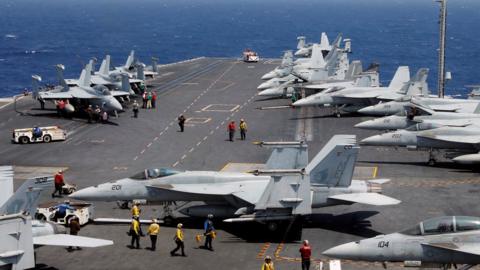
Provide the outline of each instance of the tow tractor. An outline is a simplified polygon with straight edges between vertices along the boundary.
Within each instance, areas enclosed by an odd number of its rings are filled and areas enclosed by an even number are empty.
[[[48,126],[46,127],[39,127],[41,131],[40,134],[34,137],[34,128],[28,128],[14,129],[12,135],[12,143],[28,144],[26,143],[43,142],[48,143],[54,141],[61,141],[65,140],[67,135],[66,131],[57,126]]]
[[[62,218],[55,219],[55,214],[56,210],[53,208],[60,203],[51,201],[53,202],[49,202],[41,204],[37,207],[37,211],[34,217],[39,220],[50,221],[59,224],[67,226],[69,225],[70,221],[73,217],[77,217],[81,226],[86,224],[93,219],[94,208],[92,204],[83,202],[71,201],[69,205],[75,208],[75,210],[66,210],[66,216]]]
[[[258,54],[250,49],[245,49],[243,53],[243,61],[246,62],[257,62],[259,61],[259,57]]]

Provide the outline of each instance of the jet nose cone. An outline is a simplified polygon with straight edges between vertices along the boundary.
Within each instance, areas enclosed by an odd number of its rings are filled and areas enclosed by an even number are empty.
[[[117,111],[122,111],[123,109],[123,108],[119,101],[115,99],[112,99],[109,103],[109,107],[113,108],[111,109]]]
[[[271,96],[282,95],[283,92],[276,88],[269,88],[271,89],[267,89],[262,91],[257,94],[260,96]]]
[[[352,259],[354,260],[359,258],[360,252],[359,244],[355,242],[351,242],[349,243],[343,244],[329,249],[323,252],[322,254],[329,257],[341,259]]]
[[[385,140],[382,135],[373,135],[375,136],[368,137],[360,141],[362,142],[359,142],[363,145],[383,145],[385,142]]]
[[[263,82],[265,83],[261,83],[257,88],[258,90],[262,90],[267,89],[272,86],[271,85],[269,82]]]
[[[267,73],[260,78],[263,80],[268,80],[273,78],[276,77],[276,73],[273,71]]]
[[[292,104],[295,107],[300,107],[313,105],[312,102],[312,100],[308,98],[305,98],[301,99],[297,101]]]
[[[374,120],[368,120],[356,124],[354,127],[364,129],[377,129],[376,121]]]
[[[96,188],[92,187],[88,187],[77,191],[69,195],[70,198],[78,200],[82,200],[86,201],[95,200],[97,196],[97,192]]]
[[[363,108],[359,110],[358,109],[358,113],[369,115],[376,115],[376,111],[375,106],[369,106],[364,108]]]

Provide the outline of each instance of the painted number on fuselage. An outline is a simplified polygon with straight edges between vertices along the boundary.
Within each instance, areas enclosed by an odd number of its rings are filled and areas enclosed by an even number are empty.
[[[115,191],[121,190],[121,187],[123,186],[119,185],[112,185],[112,190]]]
[[[389,245],[389,242],[387,241],[380,241],[379,243],[378,241],[378,246],[379,248],[383,248],[387,247],[388,249]]]
[[[401,134],[392,134],[392,138],[395,139],[400,139],[401,138]]]

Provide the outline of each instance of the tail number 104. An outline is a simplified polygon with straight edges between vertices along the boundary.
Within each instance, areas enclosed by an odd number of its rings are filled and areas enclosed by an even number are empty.
[[[382,241],[378,242],[378,247],[381,248],[389,247],[389,241]]]

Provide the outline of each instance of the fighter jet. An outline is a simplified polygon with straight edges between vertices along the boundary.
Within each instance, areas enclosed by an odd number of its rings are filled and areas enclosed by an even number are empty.
[[[372,205],[388,205],[401,203],[397,200],[380,194],[381,184],[389,180],[382,179],[366,181],[352,180],[353,171],[359,148],[356,144],[355,135],[335,135],[324,147],[309,164],[306,144],[302,142],[289,142],[261,143],[274,149],[266,164],[266,169],[247,173],[202,171],[187,171],[183,172],[166,169],[147,169],[131,177],[86,188],[71,194],[71,198],[90,201],[145,200],[149,202],[190,201],[201,201],[206,204],[183,209],[182,213],[192,216],[203,216],[207,213],[224,218],[226,222],[238,222],[255,221],[263,223],[278,222],[289,220],[293,217],[311,214],[313,208],[344,204],[360,203]],[[268,226],[275,229],[276,225]]]
[[[403,262],[405,267],[434,268],[448,269],[453,266],[457,269],[467,270],[480,263],[480,252],[478,248],[480,244],[480,218],[465,216],[445,216],[429,219],[421,222],[413,227],[400,232],[393,233],[385,235],[381,235],[371,238],[344,244],[331,248],[322,253],[327,256],[340,259],[379,262]],[[462,267],[456,268],[461,265]]]
[[[407,105],[411,102],[427,107],[435,111],[442,112],[472,113],[480,113],[480,100],[472,99],[461,99],[445,97],[446,98],[430,97],[423,97],[419,96],[415,97],[406,96],[394,101],[383,102],[360,109],[358,112],[363,114],[375,116],[380,116],[393,115],[402,112]]]
[[[298,68],[296,65],[291,72],[291,74],[298,78],[293,78],[275,87],[264,90],[258,93],[259,96],[286,96],[293,93],[295,84],[298,84],[300,81],[312,83],[322,81],[320,82],[344,80],[348,73],[347,72],[353,70],[349,66],[348,59],[345,53],[341,52],[341,50],[337,48],[332,49],[325,59],[323,57],[319,46],[316,43],[313,47],[311,62],[311,66]]]
[[[281,65],[277,67],[273,70],[265,74],[260,78],[263,80],[270,80],[268,81],[263,83],[257,88],[260,89],[264,89],[269,88],[265,86],[272,80],[272,79],[285,77],[291,73],[293,65],[293,58],[292,51],[286,51],[282,59]]]
[[[312,52],[312,48],[313,44],[306,44],[306,37],[304,36],[301,36],[297,37],[298,42],[297,47],[297,51],[295,52],[295,56],[298,57],[306,57],[310,56]],[[328,37],[325,32],[321,33],[320,45],[325,56],[330,51],[332,47],[329,42]]]
[[[476,121],[473,124],[462,127],[444,126],[432,129],[422,130],[422,125],[415,125],[405,130],[400,130],[384,133],[380,135],[376,135],[366,138],[361,141],[362,145],[401,147],[406,147],[410,149],[424,149],[429,150],[430,154],[429,159],[429,164],[433,165],[437,162],[432,150],[449,150],[449,156],[454,162],[467,164],[480,163],[480,153],[478,152],[480,148],[480,121]]]
[[[37,75],[32,75],[33,93],[33,98],[44,101],[48,100],[52,101],[61,100],[69,100],[69,113],[79,109],[78,108],[82,100],[86,101],[89,105],[97,105],[105,111],[116,113],[123,110],[122,106],[112,93],[105,86],[99,86],[91,87],[91,66],[87,65],[85,69],[83,69],[78,82],[78,86],[70,87],[63,78],[63,73],[61,73],[61,87],[49,91],[39,88],[39,82],[41,82],[41,77]],[[115,96],[130,95],[130,93],[125,91],[116,91]],[[57,70],[64,70],[64,65],[57,65]],[[124,86],[130,88],[128,82],[128,78],[124,79],[124,81],[128,86]]]
[[[157,75],[158,75],[158,58],[153,57],[151,58],[152,62],[152,66],[150,71],[145,69],[145,64],[138,61],[138,59],[135,59],[135,51],[133,50],[132,49],[124,65],[122,66],[114,67],[112,72],[116,72],[125,73],[129,74],[129,78],[134,78],[143,80],[142,77],[148,77],[152,78]],[[144,68],[143,71],[143,76],[141,77],[137,77],[138,71],[136,70],[140,67]]]
[[[480,122],[480,114],[459,113],[449,112],[437,112],[418,104],[410,102],[403,112],[398,114],[365,121],[354,125],[358,128],[374,130],[389,130],[406,129],[417,124],[417,129],[421,128],[423,130],[440,127],[441,126],[465,126],[470,125],[476,122]]]
[[[13,265],[18,269],[32,268],[35,266],[34,249],[43,246],[59,246],[98,247],[112,245],[113,241],[94,238],[70,235],[65,233],[65,227],[49,222],[32,219],[32,215],[35,213],[40,193],[46,188],[51,189],[53,185],[53,176],[41,176],[26,180],[13,194],[13,170],[12,166],[0,166],[0,191],[2,195],[0,205],[0,248],[0,268],[3,266]]]
[[[295,106],[304,106],[325,105],[329,104],[335,106],[337,117],[341,116],[340,115],[339,109],[349,112],[355,112],[362,108],[381,101],[398,99],[403,96],[409,96],[425,94],[428,90],[426,83],[428,69],[424,68],[419,69],[416,75],[413,79],[410,79],[408,66],[400,66],[397,70],[393,78],[388,87],[357,87],[342,89],[337,91],[326,93],[318,93],[299,100],[292,105]]]
[[[94,72],[94,59],[90,60],[86,67],[92,71],[90,78],[91,82],[91,86],[107,87],[114,96],[119,97],[127,97],[131,95],[135,94],[129,85],[134,84],[139,84],[144,83],[145,76],[144,76],[142,68],[139,68],[137,78],[141,79],[129,78],[129,74],[116,71],[109,72],[110,61],[110,57],[108,54],[104,60],[103,60],[100,68],[98,72]],[[57,75],[60,86],[64,80],[69,87],[78,86],[78,79],[64,79],[63,73],[65,68],[63,65],[56,65]]]

